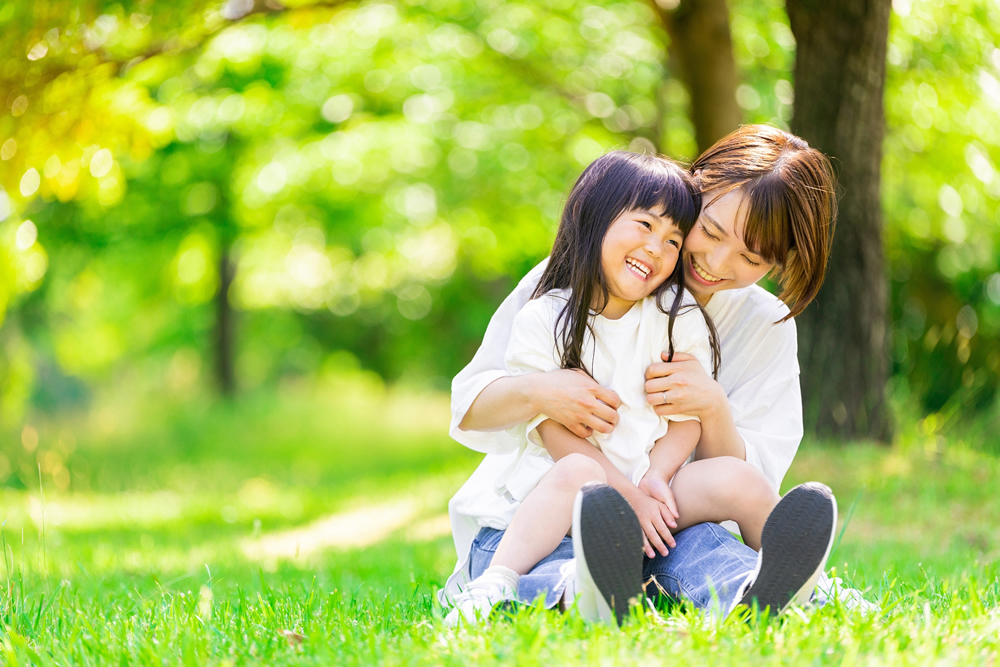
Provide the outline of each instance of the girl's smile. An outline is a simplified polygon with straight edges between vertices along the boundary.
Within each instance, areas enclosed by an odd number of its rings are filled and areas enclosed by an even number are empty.
[[[609,294],[608,302],[599,312],[608,319],[617,319],[626,313],[634,303],[653,293],[672,273],[675,268],[683,238],[683,234],[670,217],[665,217],[662,208],[652,210],[629,210],[617,217],[608,229],[602,244],[602,270]],[[602,304],[594,304],[596,309]]]

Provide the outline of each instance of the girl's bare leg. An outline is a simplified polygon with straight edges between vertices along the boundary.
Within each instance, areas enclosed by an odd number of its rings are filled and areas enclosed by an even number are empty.
[[[745,461],[732,457],[717,457],[692,462],[684,466],[676,473],[671,486],[679,514],[677,531],[699,523],[732,520],[738,524],[745,544],[759,551],[762,531],[768,517],[780,498],[760,471]]]
[[[577,494],[584,485],[591,482],[606,483],[606,475],[600,464],[590,457],[574,453],[561,458],[542,478],[536,487],[522,502],[499,544],[490,565],[507,567],[520,575],[526,574],[541,560],[555,549],[571,529],[573,506]]]

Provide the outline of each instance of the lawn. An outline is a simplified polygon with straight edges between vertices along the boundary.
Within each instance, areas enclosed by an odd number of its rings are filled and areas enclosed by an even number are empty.
[[[0,572],[3,661],[10,664],[373,664],[418,664],[707,663],[994,663],[1000,653],[1000,539],[994,527],[1000,512],[1000,459],[952,441],[913,436],[891,449],[862,444],[804,445],[784,485],[817,478],[834,488],[847,527],[829,565],[884,610],[866,617],[836,606],[788,614],[778,623],[715,622],[681,606],[659,615],[637,613],[622,631],[585,627],[576,616],[530,610],[485,630],[454,632],[444,628],[432,594],[450,572],[455,557],[445,514],[447,500],[479,459],[447,438],[448,397],[403,389],[387,390],[374,380],[356,377],[244,396],[232,404],[122,392],[99,399],[86,413],[29,419],[29,429],[4,432],[0,458],[3,564]]]

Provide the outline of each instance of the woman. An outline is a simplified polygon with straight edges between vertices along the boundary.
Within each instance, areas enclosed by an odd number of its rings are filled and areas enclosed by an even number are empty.
[[[646,370],[646,397],[660,415],[688,414],[700,417],[702,431],[695,457],[733,456],[753,464],[777,491],[798,447],[803,432],[794,318],[816,296],[824,277],[836,213],[835,180],[828,159],[799,138],[772,127],[756,125],[734,131],[703,154],[691,167],[702,193],[703,211],[683,246],[686,286],[713,319],[721,342],[721,369],[716,382],[696,360],[682,355]],[[613,430],[617,421],[618,397],[579,371],[565,370],[507,378],[503,361],[513,318],[531,296],[546,262],[530,271],[495,313],[476,357],[453,381],[451,435],[462,444],[488,455],[466,486],[479,484],[487,493],[516,443],[503,430],[542,414],[582,437]],[[676,535],[676,546],[669,554],[647,559],[644,572],[662,591],[706,609],[715,602],[727,610],[752,582],[758,556],[716,524],[701,524]],[[546,591],[547,602],[570,601],[566,563],[566,549],[521,580],[522,597],[532,598],[531,590]],[[454,501],[449,508],[460,560],[479,528]],[[780,300],[755,284],[771,272],[782,289]],[[451,594],[473,571],[461,563],[445,594]],[[786,583],[793,594],[819,573],[810,571],[804,580]],[[471,560],[489,545],[475,544]]]

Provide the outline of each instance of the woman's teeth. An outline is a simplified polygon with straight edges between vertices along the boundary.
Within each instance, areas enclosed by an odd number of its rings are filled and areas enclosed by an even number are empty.
[[[627,266],[645,280],[651,271],[650,268],[630,258],[626,258],[625,262]]]
[[[698,276],[705,280],[709,282],[718,282],[723,279],[712,275],[703,270],[693,259],[691,263],[694,270]]]

